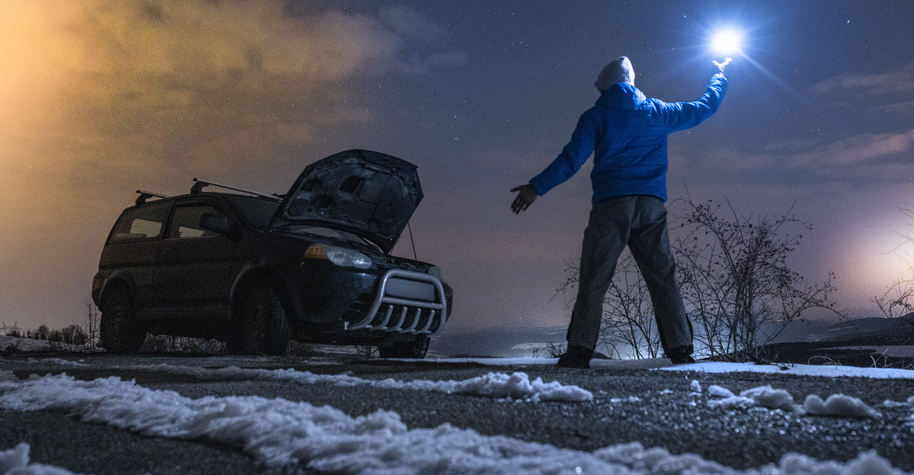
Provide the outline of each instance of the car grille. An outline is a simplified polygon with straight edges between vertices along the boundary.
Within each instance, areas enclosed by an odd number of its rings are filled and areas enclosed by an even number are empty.
[[[356,330],[365,329],[375,331],[421,334],[435,334],[443,328],[447,319],[446,310],[446,299],[443,286],[437,278],[428,274],[399,269],[393,269],[387,271],[381,278],[373,304],[363,318],[355,324],[346,324],[346,330]]]

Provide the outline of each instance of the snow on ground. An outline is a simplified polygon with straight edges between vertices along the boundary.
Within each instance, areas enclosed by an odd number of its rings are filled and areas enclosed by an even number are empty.
[[[914,379],[914,370],[883,368],[869,368],[829,365],[805,365],[799,364],[761,365],[746,363],[700,362],[699,363],[658,368],[671,371],[692,371],[704,373],[743,372],[775,373],[806,376],[843,377],[860,377],[882,379]]]
[[[806,397],[803,405],[796,404],[792,396],[787,391],[775,389],[770,386],[757,387],[741,392],[739,396],[735,395],[727,389],[713,384],[709,389],[709,395],[720,398],[709,402],[709,407],[740,408],[759,406],[770,409],[780,409],[787,412],[805,413],[811,415],[856,418],[874,418],[883,417],[880,413],[857,398],[840,394],[832,394],[824,401],[817,395],[811,394]],[[884,405],[888,407],[896,405],[908,405],[914,401],[914,396],[906,403],[887,401]]]
[[[408,429],[395,412],[380,410],[368,416],[352,417],[329,406],[316,407],[307,403],[250,396],[210,397],[191,399],[172,391],[152,390],[113,376],[84,382],[63,374],[18,380],[12,372],[2,371],[0,375],[0,408],[7,410],[62,410],[86,422],[103,423],[151,436],[178,438],[201,438],[242,448],[261,462],[273,466],[303,463],[319,471],[367,474],[398,473],[434,474],[589,473],[647,474],[661,470],[665,474],[707,473],[724,474],[759,473],[754,471],[736,471],[693,455],[672,455],[662,448],[647,449],[636,443],[607,447],[590,453],[565,449],[498,436],[483,436],[474,431],[445,425],[432,429]],[[887,475],[895,473],[887,462],[874,453],[866,453],[847,463],[819,462],[801,455],[786,455],[777,466],[761,467],[760,473],[811,474],[815,473]],[[0,453],[0,467],[27,467],[27,445]],[[25,473],[53,473],[34,471]]]
[[[76,352],[91,352],[89,348],[83,345],[75,345],[56,342],[52,342],[45,340],[37,340],[29,338],[21,338],[4,335],[0,335],[0,352],[15,353],[34,353],[59,351]]]
[[[491,437],[445,425],[432,429],[407,429],[396,412],[382,411],[355,419],[333,408],[257,397],[211,397],[193,400],[170,391],[155,391],[112,377],[85,382],[64,375],[36,377],[21,382],[10,372],[0,371],[0,408],[7,410],[63,409],[87,422],[103,423],[152,436],[205,439],[236,446],[268,465],[296,464],[303,460],[317,470],[346,473],[492,473],[619,473],[648,474],[664,466],[663,473],[707,473],[724,474],[789,472],[796,475],[824,472],[837,474],[898,474],[875,453],[866,453],[846,464],[818,461],[799,455],[788,455],[778,464],[743,473],[693,455],[672,456],[663,448],[646,449],[637,443],[609,447],[590,453],[569,450],[502,437]],[[435,391],[476,396],[540,401],[591,402],[594,394],[579,387],[533,379],[523,372],[493,373],[461,381],[425,381],[369,380],[347,375],[322,375],[292,370],[271,370],[230,367],[218,369],[164,365],[131,367],[204,378],[279,380],[302,384],[369,385],[386,389]],[[855,398],[834,393],[824,399],[812,393],[799,405],[788,392],[767,386],[750,389],[737,394],[714,384],[707,389],[708,406],[736,410],[754,407],[832,417],[879,418],[880,412]],[[700,373],[751,372],[790,374],[806,376],[914,379],[914,371],[834,366],[707,363],[673,366],[665,359],[642,360],[593,360],[591,367],[683,371]],[[28,462],[29,444],[22,444],[0,453],[0,473],[68,474],[67,470]],[[555,364],[556,358],[462,358],[429,360],[444,363],[476,362],[488,365],[520,367]],[[58,358],[43,358],[29,361],[66,366],[84,366],[84,362]],[[48,351],[45,341],[36,345],[15,344],[19,351]],[[884,407],[914,406],[914,395],[905,402],[884,401]],[[700,381],[692,380],[690,397],[703,394]],[[609,399],[610,404],[630,402],[635,396]]]
[[[0,335],[0,350],[6,351],[11,353],[20,352],[46,352],[51,351],[51,343],[46,340],[37,340],[26,338],[22,338]]]
[[[310,384],[325,383],[345,386],[366,385],[389,389],[419,390],[472,395],[488,397],[518,399],[533,401],[568,401],[572,402],[589,401],[593,399],[592,393],[577,386],[566,385],[556,382],[544,383],[540,377],[531,381],[527,373],[515,372],[511,374],[501,373],[489,373],[485,375],[461,381],[429,381],[423,380],[401,381],[390,379],[378,381],[364,379],[346,375],[325,375],[296,371],[292,369],[280,370],[249,369],[234,367],[211,369],[196,367],[164,365],[126,367],[122,369],[152,370],[201,378],[249,380],[253,379],[285,381],[300,384]]]
[[[57,467],[41,464],[29,464],[29,458],[30,446],[25,443],[20,443],[15,448],[4,451],[0,450],[0,475],[74,475],[73,472]]]

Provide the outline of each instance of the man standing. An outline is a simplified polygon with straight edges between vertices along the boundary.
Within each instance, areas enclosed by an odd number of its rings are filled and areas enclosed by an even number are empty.
[[[674,259],[670,247],[664,203],[666,199],[667,135],[696,126],[717,112],[728,84],[724,71],[730,59],[715,64],[718,70],[712,77],[705,92],[698,101],[669,103],[656,99],[648,99],[634,84],[635,74],[629,59],[623,56],[610,62],[601,72],[595,84],[601,95],[595,106],[582,114],[569,142],[558,157],[541,173],[525,184],[510,190],[518,193],[512,204],[512,211],[517,214],[528,208],[536,199],[575,174],[592,153],[595,159],[592,173],[593,205],[584,238],[580,266],[579,289],[567,335],[568,350],[557,362],[560,367],[588,368],[599,335],[603,302],[622,251],[628,245],[649,290],[664,352],[674,364],[693,363],[692,330],[676,280]]]

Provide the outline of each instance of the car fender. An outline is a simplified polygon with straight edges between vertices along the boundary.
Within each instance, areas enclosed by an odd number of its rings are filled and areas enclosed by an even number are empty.
[[[95,304],[100,307],[108,296],[109,290],[120,285],[126,286],[132,299],[135,293],[136,284],[134,278],[127,270],[119,269],[106,276],[98,276],[102,272],[97,273],[93,281],[92,298]]]
[[[238,273],[232,285],[230,293],[230,312],[233,314],[238,305],[238,300],[242,297],[245,285],[255,279],[266,278],[279,287],[278,289],[283,297],[288,310],[291,311],[290,320],[295,320],[297,315],[301,315],[302,311],[300,300],[297,295],[295,279],[291,274],[265,262],[247,263]]]

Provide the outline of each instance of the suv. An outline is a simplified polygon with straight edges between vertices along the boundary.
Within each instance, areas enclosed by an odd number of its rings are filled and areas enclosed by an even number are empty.
[[[393,156],[365,150],[348,150],[309,164],[284,196],[267,195],[197,180],[189,194],[172,197],[141,191],[135,205],[123,211],[108,236],[92,286],[92,298],[101,311],[100,342],[109,353],[129,353],[138,351],[147,333],[225,340],[230,354],[284,354],[290,340],[327,344],[378,346],[380,357],[424,358],[430,337],[444,328],[452,306],[452,290],[438,267],[420,261],[392,256],[391,251],[423,196],[415,166]],[[235,192],[202,192],[208,184]]]

